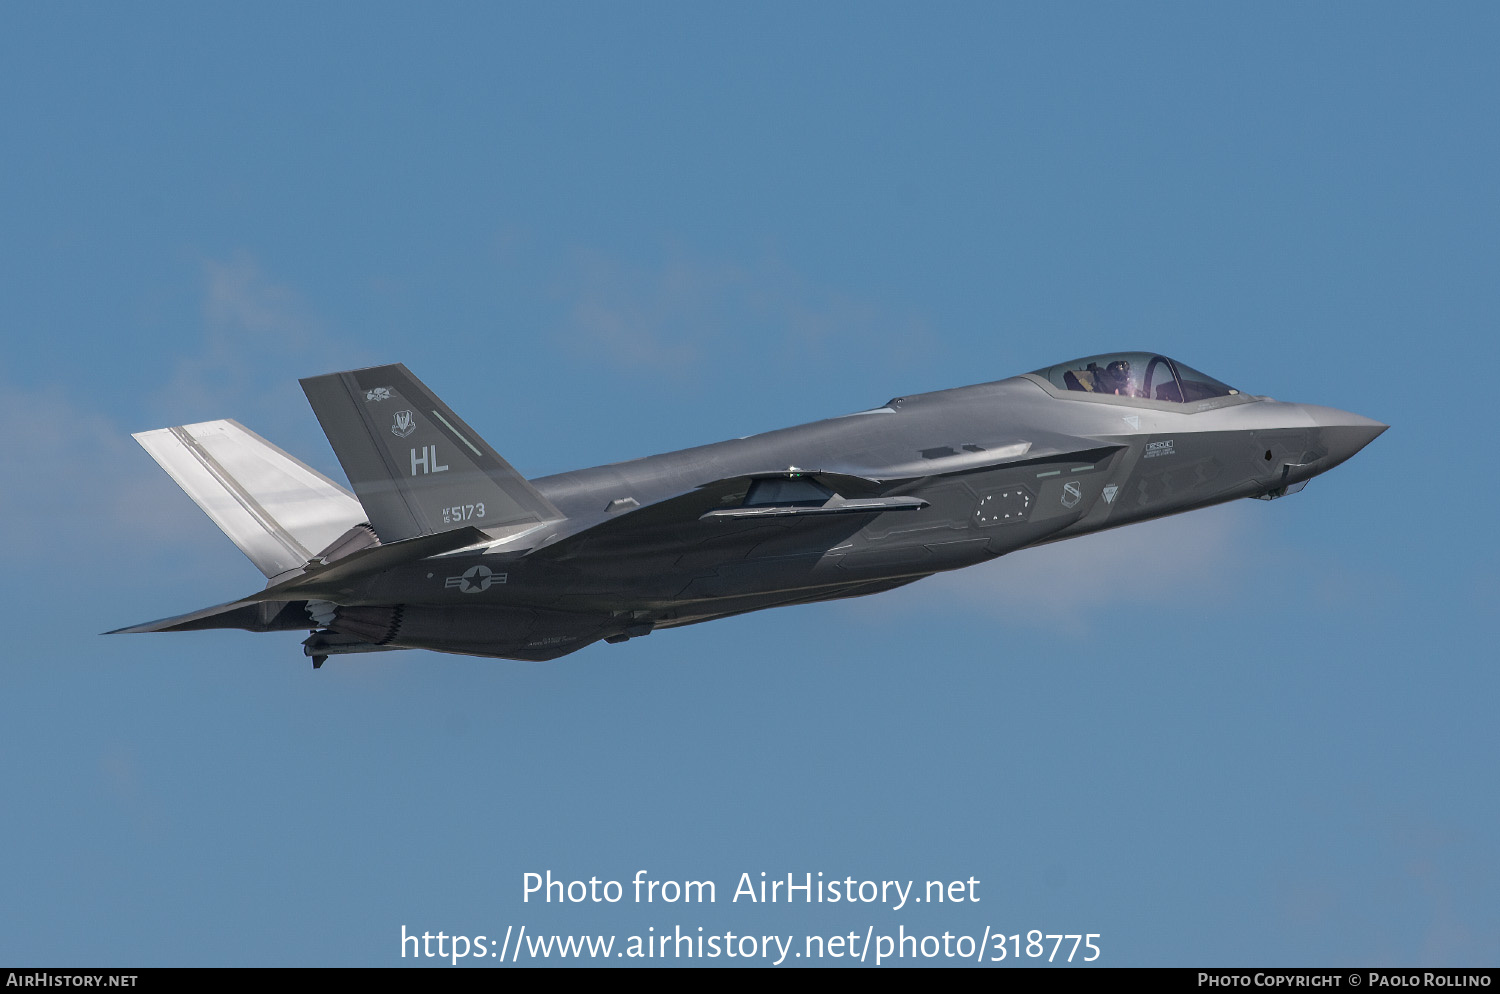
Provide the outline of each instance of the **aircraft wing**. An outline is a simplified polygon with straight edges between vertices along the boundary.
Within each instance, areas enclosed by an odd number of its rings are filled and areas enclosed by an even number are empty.
[[[978,472],[1008,464],[1039,463],[1061,458],[1099,459],[1123,446],[1082,438],[1045,433],[1031,433],[1032,438],[985,447],[971,446],[960,449],[937,447],[921,451],[917,456],[880,467],[833,464],[822,470],[781,469],[742,475],[708,482],[693,490],[626,512],[530,553],[539,559],[564,560],[581,555],[622,554],[645,547],[669,547],[712,528],[714,537],[731,537],[735,529],[753,527],[765,519],[811,525],[838,517],[921,510],[929,502],[904,492],[933,477]]]

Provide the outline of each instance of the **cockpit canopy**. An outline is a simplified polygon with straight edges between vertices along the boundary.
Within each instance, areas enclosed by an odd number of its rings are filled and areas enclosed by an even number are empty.
[[[1236,396],[1241,392],[1213,378],[1165,356],[1146,353],[1114,353],[1089,357],[1036,371],[1035,375],[1043,377],[1060,389],[1102,395],[1121,396],[1177,403],[1192,403],[1217,397]]]

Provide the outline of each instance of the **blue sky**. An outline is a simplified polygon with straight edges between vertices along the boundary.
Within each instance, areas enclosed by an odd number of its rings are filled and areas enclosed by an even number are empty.
[[[1490,965],[1500,962],[1494,539],[1495,468],[1482,448],[1496,375],[1500,16],[1492,5],[894,4],[333,5],[11,7],[0,35],[0,401],[8,458],[0,461],[0,544],[10,634],[0,672],[0,961],[77,965],[400,965],[400,929],[498,937],[506,929],[629,936],[647,928],[822,935],[859,931],[1097,933],[1108,965]],[[230,416],[342,479],[295,379],[341,368],[404,361],[529,477],[759,432],[1114,349],[1160,350],[1247,391],[1352,410],[1393,425],[1373,446],[1290,501],[1244,502],[1037,550],[863,601],[763,612],[532,665],[408,651],[308,668],[295,636],[229,632],[100,638],[99,632],[236,598],[261,577],[131,441],[131,431]],[[980,879],[979,904],[903,908],[729,903],[743,872],[879,880]],[[715,880],[720,900],[702,907],[522,903],[523,873],[628,881],[643,868],[654,878]]]

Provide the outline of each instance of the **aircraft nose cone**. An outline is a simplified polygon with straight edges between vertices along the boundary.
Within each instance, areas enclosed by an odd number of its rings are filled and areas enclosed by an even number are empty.
[[[1319,435],[1328,453],[1325,469],[1343,462],[1358,452],[1386,430],[1389,426],[1381,422],[1353,413],[1326,407],[1304,405],[1305,410],[1319,428]]]

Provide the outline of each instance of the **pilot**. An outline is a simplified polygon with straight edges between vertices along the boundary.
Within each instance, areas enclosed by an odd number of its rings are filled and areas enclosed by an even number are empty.
[[[1121,396],[1134,396],[1134,390],[1131,383],[1129,361],[1124,359],[1118,359],[1109,363],[1100,373],[1096,374],[1096,392],[1109,393]]]

